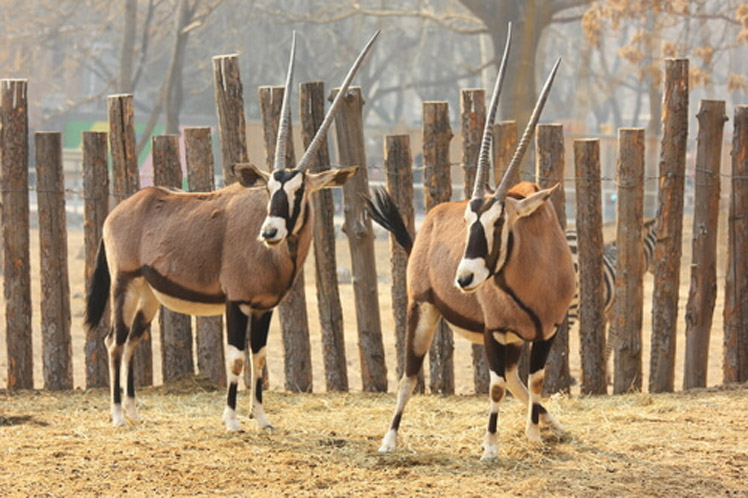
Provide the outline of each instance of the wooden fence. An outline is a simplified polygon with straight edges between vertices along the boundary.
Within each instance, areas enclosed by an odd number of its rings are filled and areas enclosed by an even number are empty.
[[[600,148],[599,139],[576,140],[573,147],[577,229],[579,236],[581,393],[606,394],[605,351],[615,350],[614,393],[642,389],[642,213],[646,155],[643,129],[620,129],[617,183],[617,255],[615,288],[616,300],[607,347],[603,298]],[[687,333],[683,388],[704,387],[716,287],[716,236],[720,177],[726,176],[731,180],[727,277],[725,284],[723,381],[748,381],[748,218],[748,107],[735,107],[731,174],[719,173],[725,110],[724,101],[703,101],[699,110],[691,278],[686,317]],[[688,60],[667,60],[658,176],[659,187],[649,388],[653,392],[674,390],[674,364],[683,208],[688,107]],[[2,80],[0,93],[4,285],[9,389],[33,388],[32,324],[29,259],[28,102],[25,80]],[[35,133],[42,289],[42,355],[45,389],[73,388],[69,287],[67,269],[64,190],[59,133]],[[86,277],[90,277],[103,221],[109,209],[138,189],[132,95],[115,95],[108,98],[110,130],[106,133],[83,133]],[[351,254],[362,391],[388,390],[380,311],[373,228],[363,209],[361,194],[368,192],[368,171],[363,166],[343,190],[344,229]],[[327,192],[315,197],[315,272],[322,340],[325,383],[328,392],[349,390],[336,269],[333,196]],[[225,385],[221,319],[201,319],[193,333],[190,319],[163,311],[160,320],[163,381],[199,372],[220,385]],[[231,164],[248,160],[242,90],[236,56],[214,57],[216,107],[225,184],[232,183]],[[425,210],[451,198],[449,150],[453,136],[446,102],[428,102],[423,104],[423,181]],[[302,276],[280,311],[286,368],[285,388],[290,391],[312,391],[311,347]],[[408,136],[388,135],[383,140],[385,180],[410,229],[415,230],[413,152]],[[485,93],[481,90],[463,90],[461,99],[462,159],[465,195],[469,197],[485,115]],[[339,163],[366,165],[361,89],[352,88],[336,121]],[[566,179],[563,130],[560,125],[540,125],[536,137],[536,179],[544,187]],[[189,189],[209,192],[214,186],[210,128],[188,128],[184,132]],[[419,389],[446,394],[455,392],[454,339],[449,326],[439,325],[429,356],[429,383],[421,381]],[[397,375],[402,371],[405,330],[405,255],[392,241],[392,298],[397,350]],[[166,186],[182,186],[178,135],[153,138],[154,183]],[[562,325],[548,362],[546,392],[569,391],[572,380],[569,371],[569,333]],[[105,386],[108,382],[107,353],[102,343],[106,322],[85,337],[86,387]],[[300,123],[305,147],[321,122],[325,106],[322,82],[302,84]],[[264,87],[259,90],[268,163],[272,163],[282,88]],[[499,178],[517,141],[516,123],[506,122],[494,126],[494,177]],[[143,340],[135,357],[137,382],[144,386],[153,383],[153,359],[149,341]],[[486,392],[488,377],[481,346],[472,349],[475,393]],[[326,144],[313,160],[312,172],[331,167]],[[563,188],[551,198],[563,226],[566,218]],[[107,170],[107,137],[112,157],[111,182]],[[287,162],[294,160],[291,146]]]

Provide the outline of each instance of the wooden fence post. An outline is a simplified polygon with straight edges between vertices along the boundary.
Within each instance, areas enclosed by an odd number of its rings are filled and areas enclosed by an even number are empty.
[[[619,144],[617,184],[617,236],[616,240],[617,254],[615,274],[622,277],[617,278],[614,291],[615,299],[615,313],[610,325],[608,340],[612,342],[615,352],[614,365],[614,393],[619,394],[634,391],[641,391],[642,383],[642,337],[643,301],[642,284],[644,271],[642,230],[643,216],[643,201],[645,145],[645,136],[644,129],[619,129]]]
[[[412,162],[409,135],[385,135],[384,140],[384,162],[387,189],[401,214],[408,230],[411,235],[415,233],[415,220],[413,202],[413,183]],[[407,323],[407,293],[406,280],[408,257],[405,251],[397,242],[394,235],[390,234],[390,255],[392,284],[391,289],[392,305],[395,327],[397,362],[397,371],[398,379],[402,376],[405,358],[405,343]]]
[[[364,392],[387,392],[387,372],[382,337],[377,286],[377,278],[373,228],[362,200],[362,195],[368,194],[368,175],[364,141],[362,110],[364,101],[360,87],[350,87],[340,106],[340,110],[335,120],[340,162],[346,166],[358,166],[358,171],[343,187],[345,223],[342,229],[347,236],[351,255],[354,293],[359,339],[359,353],[361,364],[362,388]],[[334,89],[330,98],[334,98],[339,89]]]
[[[732,166],[731,193],[728,232],[728,257],[727,276],[725,286],[724,326],[724,351],[723,374],[724,382],[748,382],[748,250],[748,195],[748,106],[736,106],[734,113],[734,128],[732,150]]]
[[[576,203],[577,209],[576,226],[578,237],[579,287],[580,299],[579,315],[580,345],[582,373],[581,390],[582,394],[603,394],[607,392],[604,355],[605,345],[605,323],[603,315],[603,274],[602,261],[603,253],[601,188],[600,171],[600,145],[598,139],[592,140],[574,140],[574,148],[576,183]]]
[[[449,153],[451,140],[453,136],[449,119],[449,108],[447,102],[423,102],[423,157],[424,171],[423,176],[425,208],[427,212],[441,202],[451,201],[452,191]],[[440,318],[429,353],[429,363],[430,367],[429,386],[432,393],[455,394],[454,366],[454,345],[453,332],[444,320]],[[423,384],[423,371],[420,371],[417,389]]]
[[[213,317],[196,317],[196,329],[197,368],[200,373],[221,387],[226,387],[226,373],[224,355],[223,324],[221,315]],[[211,135],[211,129],[207,127],[191,127],[184,129],[185,155],[188,177],[189,190],[193,192],[209,192],[214,190],[214,162]]]
[[[492,132],[492,142],[494,162],[493,170],[494,174],[494,185],[498,186],[515,152],[518,142],[518,135],[516,121],[510,120],[494,124]],[[510,187],[516,185],[520,180],[520,172],[517,168],[513,174],[509,183]]]
[[[654,254],[655,271],[652,312],[652,327],[649,392],[672,392],[674,388],[674,376],[678,303],[685,176],[685,166],[688,130],[688,59],[666,59],[665,64],[665,84],[663,103],[662,141],[660,151],[660,175],[657,220],[658,234]]]
[[[86,297],[91,293],[90,285],[96,262],[96,256],[102,236],[103,223],[108,213],[109,187],[108,168],[108,133],[83,131],[82,135],[83,151],[83,160],[82,164],[84,188],[84,229]],[[86,330],[85,349],[86,377],[86,388],[101,387],[108,386],[109,377],[108,364],[108,354],[105,344],[104,338],[109,331],[109,315],[108,305],[99,324],[91,330]]]
[[[556,184],[560,185],[551,198],[561,228],[565,231],[567,223],[565,208],[566,202],[564,186],[564,172],[565,168],[563,126],[559,124],[542,124],[537,126],[536,143],[537,154],[536,159],[536,174],[540,188],[550,188]],[[564,319],[558,329],[546,364],[543,394],[547,395],[558,392],[569,393],[571,380],[569,369],[569,349],[568,320]],[[516,126],[515,129],[515,143],[516,141]],[[499,173],[499,180],[503,173]]]
[[[194,374],[191,321],[191,316],[175,312],[162,306],[159,313],[163,383]],[[153,137],[152,142],[153,174],[154,185],[182,189],[182,172],[179,154],[179,135],[162,135]]]
[[[136,150],[136,144],[134,124],[134,103],[132,94],[109,95],[108,100],[109,135],[112,160],[112,184],[114,203],[112,207],[139,190],[139,177]],[[133,357],[133,373],[136,386],[153,385],[153,364],[150,325],[142,336]]]
[[[36,132],[35,137],[35,147],[37,179],[37,196],[39,224],[41,300],[41,320],[44,387],[50,390],[73,389],[73,372],[70,301],[70,290],[68,274],[66,214],[65,209],[65,189],[62,158],[62,138],[60,132]]]
[[[304,285],[303,267],[289,292],[278,307],[283,339],[285,362],[284,361],[285,389],[292,392],[312,392],[313,384],[313,376],[311,360],[311,351]],[[284,90],[282,86],[265,86],[258,89],[265,145],[267,170],[272,171],[275,158],[275,147],[279,124]],[[296,165],[294,152],[292,126],[289,122],[288,145],[286,149],[285,167],[292,168]]]
[[[327,392],[347,392],[349,388],[348,383],[342,308],[338,287],[334,222],[335,206],[332,193],[329,189],[323,189],[311,197],[315,214],[314,218],[313,237],[318,310],[322,340],[323,358]],[[304,149],[308,147],[324,119],[325,112],[324,83],[319,81],[300,84],[300,122]],[[329,151],[326,139],[310,162],[309,171],[315,173],[331,169]]]
[[[3,272],[6,326],[6,340],[8,364],[7,389],[33,389],[32,316],[30,274],[30,252],[28,172],[29,162],[27,80],[13,80],[5,79],[0,81],[1,86],[0,101],[0,161],[2,169],[2,215],[4,255],[4,268]]]
[[[223,179],[224,185],[230,185],[236,181],[232,171],[232,164],[249,161],[246,139],[246,125],[244,112],[243,90],[240,75],[238,54],[232,54],[213,57],[214,83],[215,97],[218,119],[218,127],[221,144]]]
[[[692,256],[690,289],[686,311],[686,349],[683,388],[706,387],[710,333],[717,291],[716,270],[716,257],[720,188],[720,172],[724,123],[727,119],[724,101],[702,100],[698,114],[699,127],[696,152],[694,210],[692,236]]]
[[[486,116],[485,99],[485,91],[481,89],[462,89],[461,94],[461,124],[463,140],[462,158],[464,181],[464,195],[466,199],[470,198],[473,190],[478,158]],[[472,358],[474,370],[474,383],[476,395],[488,393],[489,377],[487,364],[483,345],[472,344]]]

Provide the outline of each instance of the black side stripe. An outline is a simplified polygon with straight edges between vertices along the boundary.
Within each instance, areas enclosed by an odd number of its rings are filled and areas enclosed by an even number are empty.
[[[511,297],[517,306],[525,312],[533,323],[536,331],[536,336],[535,340],[541,340],[543,337],[543,333],[541,321],[535,312],[520,299],[508,285],[506,282],[503,272],[501,272],[496,275],[495,279],[501,290]]]
[[[186,301],[209,304],[221,304],[226,302],[226,296],[222,294],[209,294],[189,289],[170,280],[148,265],[144,265],[139,272],[153,288],[162,293],[172,297]]]

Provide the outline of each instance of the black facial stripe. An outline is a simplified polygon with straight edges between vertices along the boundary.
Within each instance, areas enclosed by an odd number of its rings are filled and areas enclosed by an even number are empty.
[[[273,178],[282,185],[273,195],[270,201],[269,210],[269,215],[285,219],[287,232],[291,233],[296,223],[301,211],[301,202],[303,197],[305,185],[304,181],[301,182],[300,187],[293,193],[293,199],[292,212],[289,212],[289,200],[287,192],[284,188],[285,184],[297,175],[304,173],[294,170],[282,170],[273,172]]]
[[[296,224],[301,211],[302,202],[305,186],[303,181],[300,186],[296,191],[294,195],[293,206],[293,212],[290,218],[287,222],[287,230],[291,233]]]
[[[484,229],[480,221],[477,221],[469,227],[469,235],[465,252],[465,258],[471,259],[480,258],[485,258],[488,251]]]

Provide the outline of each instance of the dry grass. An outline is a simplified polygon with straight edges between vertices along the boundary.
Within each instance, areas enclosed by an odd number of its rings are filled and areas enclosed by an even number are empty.
[[[500,421],[500,459],[492,464],[479,462],[488,400],[471,396],[417,396],[412,400],[403,422],[400,448],[392,455],[379,455],[376,450],[394,406],[393,394],[333,394],[296,395],[272,392],[267,397],[268,413],[278,428],[273,432],[257,432],[252,421],[244,419],[245,433],[224,433],[220,419],[224,395],[189,381],[180,385],[142,390],[140,401],[144,422],[115,430],[108,422],[108,397],[106,391],[0,393],[0,487],[4,496],[29,495],[66,496],[113,494],[143,495],[428,496],[530,495],[535,496],[693,496],[748,495],[748,385],[665,395],[640,394],[611,397],[552,397],[546,405],[567,426],[564,435],[543,430],[544,446],[535,446],[524,439],[524,409],[513,398],[503,403]]]

